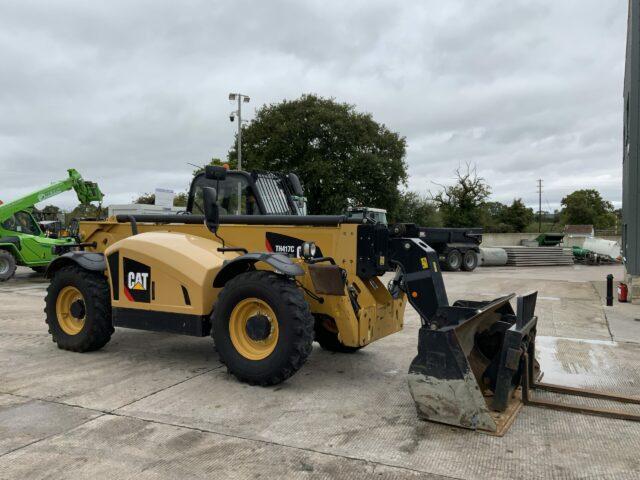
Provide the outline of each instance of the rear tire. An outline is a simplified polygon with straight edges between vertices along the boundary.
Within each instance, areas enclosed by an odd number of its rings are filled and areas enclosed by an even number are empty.
[[[8,251],[4,250],[0,250],[0,282],[6,281],[13,277],[14,274],[17,267],[15,257]]]
[[[478,265],[478,258],[477,253],[473,250],[467,250],[463,257],[461,268],[465,271],[469,272],[475,270]]]
[[[84,352],[98,350],[108,343],[114,331],[111,314],[110,292],[106,277],[101,273],[86,270],[77,265],[68,265],[55,272],[48,288],[45,303],[46,322],[53,340],[60,349],[78,352]]]
[[[460,251],[456,249],[451,249],[447,254],[444,263],[444,270],[449,271],[456,271],[460,270],[462,263],[462,255]]]
[[[364,347],[355,347],[344,345],[339,339],[335,322],[331,317],[324,315],[315,315],[315,341],[318,342],[322,349],[329,351],[341,353],[354,353]]]
[[[251,271],[237,276],[230,280],[219,294],[212,317],[212,334],[220,360],[238,380],[254,385],[266,386],[281,383],[299,370],[305,362],[312,350],[314,320],[302,293],[292,280],[268,271]],[[250,325],[256,325],[255,330]]]

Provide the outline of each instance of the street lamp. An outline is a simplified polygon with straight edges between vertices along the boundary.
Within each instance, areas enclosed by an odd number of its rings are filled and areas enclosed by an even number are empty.
[[[241,114],[242,103],[250,103],[250,96],[239,93],[230,93],[228,97],[230,101],[237,101],[237,110],[231,112],[229,119],[232,123],[237,115],[238,121],[237,146],[238,160],[238,164],[237,169],[240,170],[242,169],[241,137],[242,133],[241,129],[242,127],[242,112]]]

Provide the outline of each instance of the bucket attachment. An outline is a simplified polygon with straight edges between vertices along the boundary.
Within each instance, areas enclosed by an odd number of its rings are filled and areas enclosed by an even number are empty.
[[[522,404],[517,394],[525,367],[523,356],[534,342],[537,319],[534,315],[537,291],[517,298],[517,312],[513,311],[510,302],[515,293],[486,302],[459,301],[450,306],[440,306],[435,314],[419,330],[418,354],[411,364],[408,376],[409,387],[419,414],[424,419],[501,435],[509,427]],[[540,376],[537,364],[534,360],[528,364],[534,377]]]
[[[408,377],[409,387],[419,414],[424,419],[482,431],[503,436],[523,404],[552,409],[640,422],[639,414],[620,409],[568,404],[534,396],[533,391],[546,391],[578,397],[585,397],[622,403],[640,405],[640,398],[624,396],[614,393],[569,387],[539,382],[542,377],[538,363],[535,359],[535,339],[537,318],[534,314],[537,292],[517,297],[517,310],[515,315],[509,302],[515,295],[513,294],[488,302],[457,301],[452,307],[440,307],[433,321],[422,326],[419,333],[418,354],[410,366]]]
[[[516,294],[504,296],[491,301],[458,301],[450,306],[435,251],[421,241],[413,238],[390,238],[389,264],[397,268],[396,277],[389,283],[389,291],[396,295],[402,290],[421,318],[422,325],[419,331],[418,353],[411,363],[408,374],[409,389],[416,405],[419,416],[428,420],[500,435],[505,433],[523,404],[629,420],[640,421],[640,416],[623,410],[602,409],[579,405],[571,405],[536,398],[531,394],[534,389],[627,403],[640,404],[640,398],[540,383],[541,373],[535,354],[535,341],[537,321],[535,314],[537,291],[517,297],[515,313],[510,302]]]

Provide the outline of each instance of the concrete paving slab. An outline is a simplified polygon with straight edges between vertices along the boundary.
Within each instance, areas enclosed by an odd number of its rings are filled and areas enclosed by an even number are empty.
[[[219,435],[192,429],[147,422],[136,419],[106,415],[67,433],[0,457],[0,478],[59,479],[115,479],[156,479],[160,478],[189,479],[243,479],[247,478],[328,479],[366,479],[370,478],[401,479],[429,479],[434,480],[448,478],[354,459],[291,448],[278,445]]]
[[[8,395],[0,394],[0,457],[5,454],[56,434],[60,434],[80,425],[102,414],[101,413],[76,407]]]
[[[111,342],[100,351],[80,354],[58,349],[46,332],[46,327],[43,323],[44,334],[0,333],[0,392],[17,394],[34,398],[52,400],[99,410],[109,411],[165,388],[221,366],[211,340],[172,335],[118,329]],[[38,320],[43,321],[40,313]]]
[[[390,337],[355,355],[347,356],[315,352],[302,375],[297,375],[284,385],[256,391],[219,371],[204,375],[123,408],[118,413],[151,420],[200,428],[214,432],[261,440],[338,455],[354,456],[375,462],[408,467],[426,472],[463,478],[540,478],[561,471],[577,476],[596,475],[603,470],[626,476],[640,466],[640,461],[627,443],[640,441],[640,424],[525,407],[504,439],[439,425],[417,421],[414,405],[408,393],[404,375],[411,352],[403,352],[401,334]],[[567,340],[541,340],[543,369],[552,360],[560,363],[559,367],[551,368],[545,380],[599,387],[625,392],[637,392],[640,366],[636,360],[637,348],[626,351],[624,346]],[[553,445],[574,441],[579,457],[552,455]],[[609,456],[597,455],[590,457],[589,451],[603,447],[614,453]],[[575,357],[578,364],[568,362]]]
[[[206,477],[245,478],[261,472],[265,478],[355,478],[384,477],[411,478],[424,474],[461,478],[639,478],[640,427],[635,423],[525,407],[506,436],[497,438],[418,420],[403,377],[415,352],[419,320],[412,310],[407,313],[405,330],[375,343],[353,355],[330,354],[315,347],[307,365],[294,377],[278,387],[258,388],[238,383],[221,369],[210,340],[118,329],[111,343],[99,353],[79,354],[58,350],[47,335],[42,312],[45,283],[28,274],[0,287],[0,389],[29,397],[108,411],[127,418],[108,415],[42,440],[34,434],[35,443],[0,457],[0,478],[114,478],[199,478]],[[607,275],[602,267],[578,267],[515,269],[481,269],[470,274],[454,273],[444,276],[451,298],[485,299],[511,291],[540,290],[539,334],[560,335],[562,339],[539,340],[540,359],[548,381],[583,386],[599,386],[630,393],[638,390],[638,345],[611,342],[602,304],[592,284]],[[34,419],[43,417],[25,405],[19,414],[26,424],[7,436],[18,445]],[[172,439],[195,432],[203,438],[194,442]],[[54,411],[50,416],[65,418]]]
[[[613,338],[618,341],[640,343],[640,305],[628,303],[619,303],[615,302],[613,306],[604,308],[609,327]]]

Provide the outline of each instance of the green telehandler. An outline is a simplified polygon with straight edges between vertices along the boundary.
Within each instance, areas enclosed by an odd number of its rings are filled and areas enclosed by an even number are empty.
[[[73,189],[82,205],[102,201],[103,195],[96,183],[83,180],[82,176],[74,169],[69,169],[67,178],[49,185],[11,202],[0,204],[0,282],[8,280],[14,275],[17,265],[29,267],[37,272],[43,272],[55,256],[56,247],[72,246],[78,241],[74,237],[62,238],[49,238],[41,230],[31,212],[34,205],[54,196]]]

